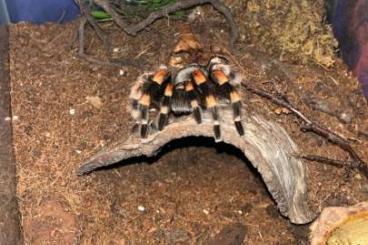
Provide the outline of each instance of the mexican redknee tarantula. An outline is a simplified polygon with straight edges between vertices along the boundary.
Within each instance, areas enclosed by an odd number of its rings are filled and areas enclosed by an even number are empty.
[[[240,76],[229,64],[228,60],[222,57],[217,56],[210,59],[206,67],[198,64],[191,64],[178,71],[174,77],[166,66],[161,66],[155,73],[146,73],[139,77],[135,84],[132,86],[130,95],[131,103],[131,115],[137,122],[140,127],[140,135],[143,139],[147,137],[151,128],[155,127],[161,131],[168,123],[170,114],[178,116],[185,114],[191,114],[199,125],[202,121],[202,114],[207,112],[210,113],[213,123],[214,134],[216,141],[221,141],[221,135],[219,107],[231,105],[233,112],[233,118],[236,129],[239,135],[244,135],[244,130],[241,121],[241,98],[238,90],[241,80]],[[158,111],[157,122],[155,123],[149,118],[150,110]]]

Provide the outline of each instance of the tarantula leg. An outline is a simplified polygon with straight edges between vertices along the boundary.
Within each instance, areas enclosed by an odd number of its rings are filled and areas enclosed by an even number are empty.
[[[159,84],[154,82],[150,82],[150,83],[146,88],[143,93],[139,101],[139,108],[141,113],[140,114],[140,120],[141,128],[140,133],[142,138],[147,138],[148,134],[148,130],[149,112],[150,106],[157,93],[159,92],[160,86]]]
[[[155,102],[157,103],[160,99],[162,91],[163,84],[170,79],[170,74],[166,67],[162,67],[162,68],[150,77],[149,77],[147,82],[143,88],[144,92],[143,94],[149,94],[151,98],[151,102]]]
[[[235,90],[230,93],[230,101],[232,105],[233,112],[234,118],[234,123],[236,127],[238,133],[242,136],[244,135],[244,129],[241,120],[241,103],[240,96],[237,91],[236,92]]]
[[[133,118],[133,119],[138,120],[139,116],[140,116],[140,112],[139,99],[141,98],[142,94],[141,88],[143,82],[139,80],[132,86],[129,97],[131,101],[131,114]]]
[[[241,121],[241,117],[240,114],[236,113],[235,112],[236,111],[240,109],[237,109],[241,107],[241,103],[239,102],[235,103],[233,103],[232,106],[234,111],[234,122],[236,129],[239,135],[242,136],[244,135],[244,128]]]
[[[170,104],[173,93],[173,89],[174,87],[172,83],[168,83],[165,88],[164,95],[164,96],[161,102],[159,118],[158,123],[158,129],[161,131],[167,124],[168,119],[168,115],[170,111]]]
[[[150,76],[144,81],[142,91],[142,95],[139,100],[138,107],[141,113],[140,116],[140,122],[141,126],[140,129],[140,133],[142,138],[147,138],[149,131],[149,110],[152,104],[153,105],[159,104],[159,99],[162,93],[162,85],[170,79],[170,74],[166,67],[162,66],[157,72]],[[134,99],[133,102],[134,104]]]
[[[230,101],[233,112],[233,117],[235,126],[237,131],[240,136],[243,136],[244,134],[244,129],[241,120],[241,107],[242,107],[241,103],[241,99],[239,93],[228,83],[225,84],[221,86],[223,86],[231,88],[231,90],[228,94],[228,96],[227,96]]]
[[[208,80],[205,74],[199,69],[195,69],[192,74],[195,84],[199,87],[201,91],[204,95],[206,98],[210,93],[210,88]]]
[[[141,111],[141,123],[140,134],[142,138],[147,138],[148,134],[148,126],[149,112],[149,108],[151,101],[151,96],[148,94],[143,94],[139,102]]]
[[[221,141],[221,132],[219,118],[217,107],[217,103],[216,98],[212,95],[210,95],[206,97],[206,104],[207,108],[211,113],[214,124],[214,128],[215,140],[216,142]]]
[[[190,101],[190,104],[193,110],[193,114],[196,121],[199,125],[202,121],[202,114],[200,106],[200,101],[198,93],[195,91],[193,82],[192,81],[188,81],[185,85],[185,89],[187,94]]]
[[[241,120],[241,99],[239,94],[236,90],[230,83],[230,82],[229,78],[225,75],[223,71],[219,70],[214,70],[211,74],[211,79],[215,81],[219,86],[219,92],[220,96],[223,96],[230,100],[233,112],[234,123],[237,131],[241,136],[244,135],[244,129]]]
[[[192,75],[194,80],[196,84],[200,89],[205,97],[206,107],[210,112],[211,112],[214,123],[214,128],[215,140],[216,142],[221,141],[221,132],[218,113],[217,106],[217,101],[214,95],[211,91],[211,88],[208,80],[205,74],[199,69],[193,71]]]

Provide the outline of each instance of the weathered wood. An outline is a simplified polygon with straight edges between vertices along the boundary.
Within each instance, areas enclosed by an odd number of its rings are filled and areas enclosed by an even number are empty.
[[[6,26],[0,25],[0,245],[15,245],[21,243],[21,237],[19,215],[16,194],[16,169],[12,145],[12,137],[11,120],[7,120],[11,118],[10,107],[10,81],[8,65],[9,50],[8,35],[8,30]]]
[[[293,157],[298,152],[298,148],[282,127],[276,123],[265,119],[259,115],[252,115],[243,111],[243,123],[245,127],[245,134],[242,138],[238,135],[232,122],[232,112],[227,110],[222,109],[221,113],[222,119],[222,126],[223,142],[233,145],[241,150],[254,166],[258,169],[269,191],[275,200],[282,215],[289,218],[291,222],[298,224],[302,224],[310,222],[314,217],[308,206],[308,201],[306,183],[305,167],[301,160]],[[161,147],[175,139],[192,136],[198,136],[213,137],[212,122],[206,114],[202,124],[198,125],[191,116],[182,117],[170,123],[163,131],[154,133],[147,140],[141,140],[135,135],[131,135],[128,139],[114,144],[102,150],[82,164],[77,172],[80,176],[101,167],[110,165],[125,159],[143,155],[148,156],[152,156],[156,154]]]

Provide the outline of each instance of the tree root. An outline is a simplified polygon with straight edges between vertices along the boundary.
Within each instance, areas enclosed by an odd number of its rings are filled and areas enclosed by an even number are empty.
[[[93,0],[94,3],[103,8],[106,12],[110,14],[116,24],[125,32],[130,35],[134,36],[146,28],[157,20],[169,16],[167,15],[178,11],[188,9],[197,6],[206,4],[210,4],[220,13],[224,16],[230,28],[230,46],[233,47],[235,43],[239,36],[238,28],[232,15],[229,8],[220,1],[218,0],[180,0],[173,4],[166,6],[161,9],[151,13],[147,18],[137,24],[129,25],[123,20],[121,16],[110,4],[109,0]]]
[[[111,46],[110,42],[106,36],[102,31],[95,21],[90,17],[82,17],[79,24],[78,33],[78,39],[79,43],[78,56],[83,59],[91,63],[103,66],[109,66],[118,67],[127,66],[140,67],[143,63],[139,60],[134,61],[130,60],[113,60],[110,58],[106,61],[86,54],[85,51],[85,34],[84,36],[85,31],[85,27],[87,23],[91,24],[91,25],[96,32],[98,36],[102,41],[109,55],[111,51]]]

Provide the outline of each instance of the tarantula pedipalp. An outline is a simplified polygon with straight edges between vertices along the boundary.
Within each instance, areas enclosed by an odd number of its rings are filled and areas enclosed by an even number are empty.
[[[167,67],[163,66],[155,73],[147,73],[140,77],[136,83],[132,86],[130,97],[132,101],[131,112],[132,115],[140,126],[140,133],[142,138],[147,138],[149,131],[149,125],[156,126],[149,119],[149,110],[152,109],[159,112],[157,119],[157,127],[160,131],[167,125],[170,113],[178,116],[193,113],[194,118],[198,123],[202,123],[202,113],[210,112],[214,127],[214,133],[216,141],[221,141],[221,136],[219,108],[231,104],[234,116],[234,122],[237,130],[240,135],[244,135],[244,131],[241,121],[241,99],[237,89],[239,77],[224,58],[216,57],[211,59],[207,66],[203,66],[196,64],[192,64],[178,71],[173,80]]]

